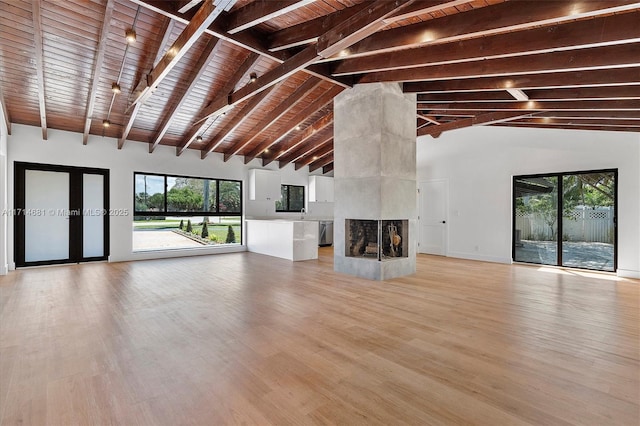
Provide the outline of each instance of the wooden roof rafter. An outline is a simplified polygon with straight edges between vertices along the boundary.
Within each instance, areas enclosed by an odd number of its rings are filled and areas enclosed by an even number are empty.
[[[264,140],[254,148],[249,153],[245,154],[245,165],[255,158],[264,153],[264,151],[281,142],[286,135],[295,130],[298,126],[302,126],[305,122],[320,110],[332,102],[333,97],[343,90],[341,87],[333,87],[315,100],[292,118],[286,123],[282,123],[279,127],[275,137]],[[263,157],[263,166],[271,161],[265,162]]]
[[[230,35],[247,29],[274,18],[278,17],[311,3],[316,0],[260,0],[249,4],[228,15],[226,18],[227,31]]]
[[[297,103],[304,99],[307,95],[319,86],[320,82],[314,77],[310,77],[289,96],[275,108],[273,109],[249,131],[248,135],[244,137],[224,152],[224,162],[228,161],[231,157],[239,152],[259,137],[264,131],[268,129],[288,112],[295,107]]]
[[[2,132],[6,135],[11,135],[11,121],[8,110],[5,103],[2,87],[0,85],[0,124]]]
[[[45,92],[44,69],[44,63],[43,40],[44,35],[43,30],[41,12],[41,4],[42,0],[32,0],[32,7],[33,31],[34,39],[35,63],[37,80],[40,123],[42,131],[42,139],[47,141],[46,93]]]
[[[279,168],[283,168],[288,164],[297,160],[305,156],[310,151],[316,149],[325,144],[333,140],[333,127],[332,125],[315,134],[313,138],[306,141],[279,158]]]
[[[82,142],[85,146],[87,144],[95,107],[97,93],[98,91],[105,53],[107,48],[109,28],[110,28],[114,9],[114,0],[107,0],[105,7],[104,17],[93,68],[93,73],[90,92],[88,98]]]
[[[309,172],[312,172],[329,164],[333,163],[334,160],[333,147],[332,145],[325,148],[328,151],[326,155],[321,154],[322,151],[318,153],[318,159],[313,161],[309,165]]]
[[[132,128],[138,114],[144,102],[138,102],[131,105],[128,114],[125,119],[125,123],[117,142],[117,147],[119,150],[123,148],[126,140]],[[155,52],[153,64],[157,64],[162,57],[163,53],[163,48],[168,44],[174,24],[172,20],[165,20],[163,27],[161,39],[155,48]]]
[[[439,137],[443,132],[456,129],[480,125],[486,125],[506,122],[525,117],[529,117],[533,115],[533,113],[527,112],[528,113],[509,111],[499,111],[495,112],[490,112],[470,118],[459,119],[449,123],[425,127],[419,130],[418,131],[418,136],[430,135],[435,138]]]
[[[295,170],[298,170],[313,163],[317,165],[313,170],[309,169],[310,172],[333,161],[333,138],[331,140],[307,152],[303,157],[298,159],[294,164]]]
[[[159,129],[153,138],[149,145],[149,152],[152,153],[165,135],[179,111],[193,91],[196,85],[206,70],[208,64],[217,53],[222,43],[218,38],[211,37],[205,48],[203,53],[199,58],[186,79],[187,88],[184,92],[178,95],[178,99],[165,115]]]

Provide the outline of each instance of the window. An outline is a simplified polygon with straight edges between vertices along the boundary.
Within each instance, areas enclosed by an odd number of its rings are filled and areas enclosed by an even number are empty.
[[[605,271],[616,271],[616,238],[617,170],[598,170],[553,174],[521,176],[514,177],[513,186],[513,260],[522,262],[572,267]]]
[[[276,201],[276,212],[300,212],[305,206],[305,186],[287,185],[281,185],[281,200]]]
[[[242,186],[240,181],[179,176],[173,176],[145,173],[134,173],[134,203],[133,250],[152,250],[201,247],[219,244],[241,244]]]

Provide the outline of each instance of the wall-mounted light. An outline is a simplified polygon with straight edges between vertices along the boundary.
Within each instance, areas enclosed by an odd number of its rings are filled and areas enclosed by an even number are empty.
[[[121,93],[121,89],[120,85],[116,82],[113,82],[111,88],[111,89],[114,94],[118,94]]]
[[[196,138],[196,142],[201,143],[203,140],[202,136],[198,135]]]
[[[125,36],[127,43],[131,44],[135,43],[136,39],[136,31],[132,28],[128,29],[127,29],[125,33]]]
[[[250,75],[250,82],[253,83],[258,79],[256,78],[258,78],[256,73],[255,72],[251,72]]]
[[[103,127],[106,128],[110,127],[111,124],[109,120],[108,119],[104,119],[106,120],[103,120]]]

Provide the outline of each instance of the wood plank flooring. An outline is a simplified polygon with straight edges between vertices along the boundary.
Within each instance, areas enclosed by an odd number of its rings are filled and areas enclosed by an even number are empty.
[[[517,265],[510,266],[419,255],[416,275],[384,282],[374,282],[332,272],[332,249],[322,248],[318,261],[292,262],[251,253],[242,253],[114,264],[100,263],[22,270],[0,278],[0,420],[1,425],[210,425],[233,424],[280,425],[338,424],[343,425],[639,425],[639,398],[639,281],[619,279],[611,275]]]

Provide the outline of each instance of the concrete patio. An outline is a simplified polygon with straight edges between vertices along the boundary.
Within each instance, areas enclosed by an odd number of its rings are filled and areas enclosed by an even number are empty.
[[[562,243],[563,249],[563,266],[582,268],[605,271],[614,271],[614,244],[595,242],[565,242]],[[516,261],[534,263],[553,265],[557,264],[556,242],[548,241],[540,241],[522,240],[522,246],[516,248]]]

